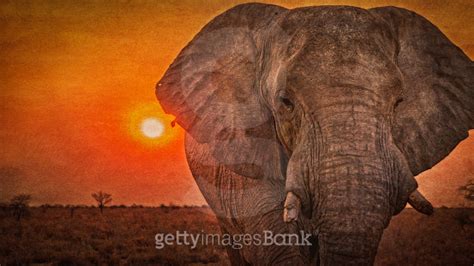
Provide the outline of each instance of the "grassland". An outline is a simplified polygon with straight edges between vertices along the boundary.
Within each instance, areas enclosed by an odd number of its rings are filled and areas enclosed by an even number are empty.
[[[156,250],[154,236],[158,233],[185,231],[196,233],[205,232],[209,234],[220,233],[216,218],[207,207],[180,207],[142,208],[138,207],[116,208],[106,208],[102,216],[97,208],[75,208],[72,218],[70,208],[39,208],[31,208],[31,214],[19,222],[6,211],[0,212],[0,265],[42,263],[64,265],[168,265],[201,264],[229,265],[224,247],[213,245],[197,246],[194,250],[187,246],[168,246],[160,250]],[[417,213],[411,209],[407,209],[393,219],[382,240],[376,260],[376,265],[474,265],[474,238],[473,209],[437,209],[433,216],[427,217]]]

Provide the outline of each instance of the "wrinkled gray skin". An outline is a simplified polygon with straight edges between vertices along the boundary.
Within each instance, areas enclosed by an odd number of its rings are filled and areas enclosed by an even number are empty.
[[[157,85],[157,96],[165,111],[176,116],[176,120],[186,131],[186,153],[190,168],[205,198],[218,217],[223,232],[232,234],[255,233],[271,230],[276,234],[303,230],[313,235],[313,247],[250,245],[239,249],[227,249],[233,264],[297,264],[318,263],[322,265],[356,264],[365,265],[373,263],[382,233],[392,217],[403,209],[408,202],[422,212],[429,214],[432,206],[416,191],[417,185],[413,176],[431,167],[446,156],[467,135],[467,131],[474,126],[474,68],[471,60],[426,19],[410,11],[392,7],[377,8],[368,10],[344,6],[307,7],[288,10],[274,5],[246,4],[232,8],[214,19],[184,48]]]

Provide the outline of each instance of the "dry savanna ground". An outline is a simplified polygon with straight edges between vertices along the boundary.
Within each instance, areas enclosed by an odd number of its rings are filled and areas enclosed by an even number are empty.
[[[18,264],[47,263],[58,265],[95,265],[99,264],[110,265],[168,265],[201,264],[229,265],[224,247],[213,245],[198,245],[194,250],[187,246],[167,246],[160,250],[156,250],[154,236],[158,233],[182,231],[211,234],[220,232],[215,216],[207,207],[171,207],[149,208],[132,207],[122,208],[106,208],[103,215],[95,208],[75,208],[72,218],[69,208],[52,207],[31,209],[30,215],[18,222],[5,210],[1,213],[0,228],[1,239],[0,244],[0,265]],[[427,217],[417,213],[411,209],[407,209],[393,219],[389,227],[384,234],[376,260],[376,265],[474,265],[474,225],[473,221],[474,209],[452,209],[442,208],[437,210],[433,216]]]

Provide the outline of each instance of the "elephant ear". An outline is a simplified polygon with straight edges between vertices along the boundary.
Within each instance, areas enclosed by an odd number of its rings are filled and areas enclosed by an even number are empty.
[[[176,122],[180,125],[199,143],[206,144],[218,163],[241,175],[253,178],[284,178],[281,170],[285,157],[277,139],[272,115],[261,99],[258,76],[260,67],[258,57],[260,56],[258,47],[262,45],[261,35],[268,31],[276,17],[286,9],[273,5],[255,4],[243,4],[235,7],[218,16],[208,23],[180,53],[156,86],[156,95],[166,113],[176,115]]]
[[[438,29],[427,20],[415,13],[404,9],[389,7],[371,9],[371,12],[379,15],[390,25],[399,44],[398,65],[403,77],[403,99],[395,109],[395,117],[392,130],[395,142],[407,159],[414,175],[432,167],[450,153],[459,142],[468,136],[468,130],[474,127],[474,63]]]

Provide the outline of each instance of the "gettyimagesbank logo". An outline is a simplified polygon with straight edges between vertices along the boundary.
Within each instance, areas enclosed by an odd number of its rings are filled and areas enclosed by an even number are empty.
[[[189,233],[186,231],[177,231],[174,233],[157,233],[155,236],[155,245],[156,249],[162,249],[166,246],[171,245],[184,245],[189,246],[193,249],[200,245],[216,245],[229,246],[235,249],[240,249],[244,246],[254,245],[259,246],[261,245],[266,246],[276,245],[277,246],[311,246],[310,239],[311,235],[300,230],[299,234],[295,233],[281,234],[283,233],[274,234],[272,231],[266,230],[261,234],[208,234],[203,232],[199,233]]]

